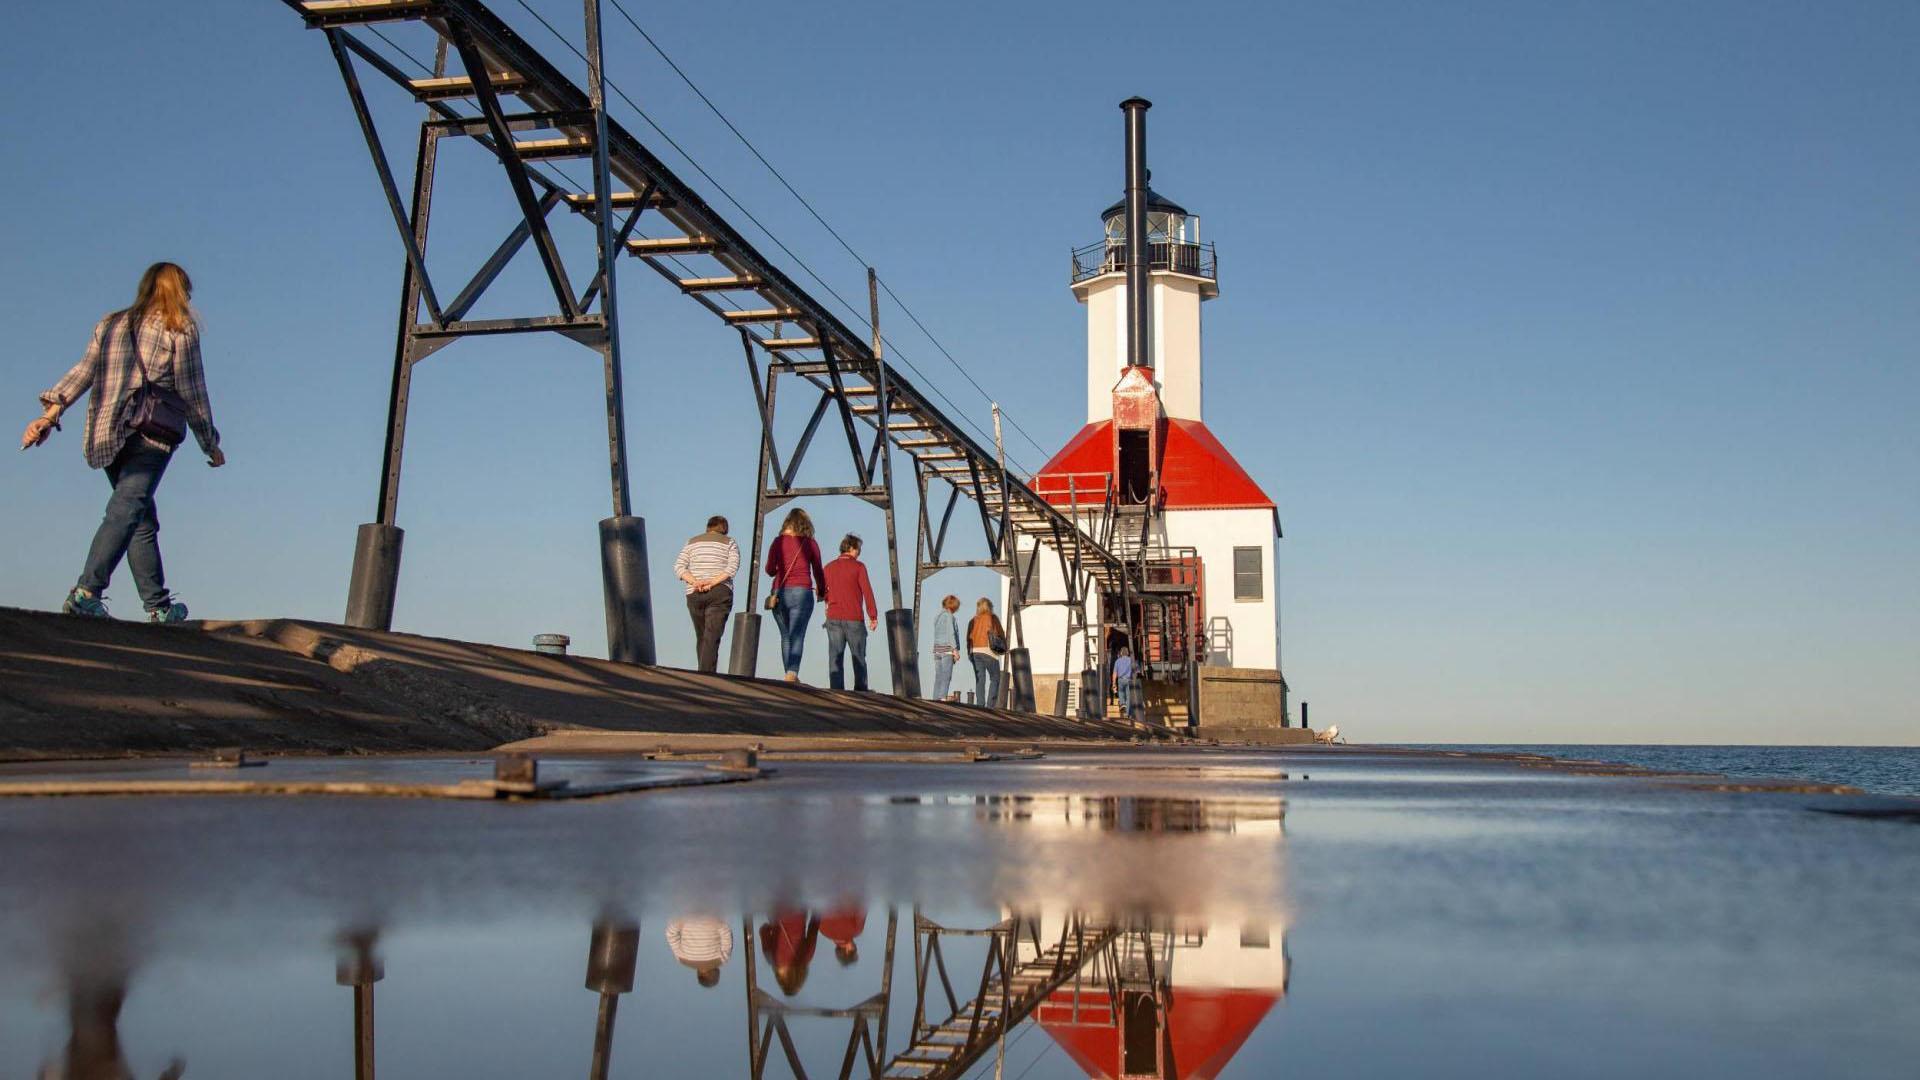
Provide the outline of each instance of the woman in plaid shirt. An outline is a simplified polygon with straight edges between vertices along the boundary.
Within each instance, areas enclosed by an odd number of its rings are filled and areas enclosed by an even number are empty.
[[[45,412],[25,428],[22,450],[44,443],[65,411],[91,389],[86,419],[85,454],[89,467],[104,469],[113,490],[80,579],[63,604],[66,613],[105,618],[104,591],[123,557],[129,562],[150,622],[177,623],[187,618],[187,608],[168,593],[157,540],[159,525],[153,495],[172,455],[173,447],[134,431],[128,416],[135,392],[146,382],[173,390],[184,401],[187,424],[214,468],[226,462],[214,427],[202,368],[198,324],[190,307],[191,283],[185,271],[173,263],[155,263],[142,276],[133,306],[100,319],[83,358],[51,389],[39,396]]]

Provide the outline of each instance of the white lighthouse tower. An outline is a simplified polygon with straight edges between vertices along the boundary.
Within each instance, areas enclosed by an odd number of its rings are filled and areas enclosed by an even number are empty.
[[[1036,492],[1096,530],[1111,518],[1114,552],[1143,564],[1150,594],[1159,583],[1168,595],[1186,589],[1176,605],[1167,596],[1088,596],[1083,622],[1058,603],[1066,593],[1065,576],[1047,549],[1021,553],[1014,570],[1026,584],[1021,619],[1039,707],[1048,708],[1063,677],[1104,666],[1106,647],[1125,626],[1132,652],[1151,667],[1163,689],[1149,696],[1149,716],[1177,723],[1188,718],[1186,694],[1175,687],[1197,677],[1200,726],[1207,728],[1281,727],[1286,721],[1285,683],[1280,673],[1275,542],[1281,534],[1275,503],[1204,422],[1201,306],[1219,296],[1215,249],[1202,238],[1200,218],[1150,186],[1144,163],[1144,99],[1122,102],[1128,118],[1128,195],[1102,213],[1102,240],[1074,252],[1071,290],[1087,313],[1086,424],[1031,480]],[[1251,389],[1250,373],[1229,366],[1220,374],[1230,388]],[[1128,244],[1130,225],[1144,242]]]

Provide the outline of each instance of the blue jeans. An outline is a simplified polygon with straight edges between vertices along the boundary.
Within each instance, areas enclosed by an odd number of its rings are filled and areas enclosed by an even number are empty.
[[[988,707],[998,707],[1001,677],[999,657],[989,653],[969,653],[974,670],[976,685],[976,704]]]
[[[78,585],[97,597],[105,591],[123,556],[128,562],[146,611],[163,609],[172,601],[164,582],[164,570],[157,542],[159,523],[153,495],[172,457],[172,451],[133,435],[116,459],[104,470],[113,489],[104,516],[94,538]]]
[[[956,657],[954,653],[943,649],[935,652],[934,658],[935,670],[933,690],[931,697],[935,700],[944,700],[949,694]]]
[[[1134,716],[1133,699],[1135,689],[1130,679],[1119,679],[1117,683],[1117,703],[1122,715],[1130,718]]]
[[[807,626],[815,603],[813,591],[808,587],[783,587],[776,592],[777,602],[774,608],[774,617],[781,636],[782,658],[785,672],[797,674],[801,663]]]
[[[844,689],[843,651],[850,647],[851,651],[855,690],[868,691],[868,674],[866,654],[868,630],[861,620],[828,619],[825,623],[829,653],[829,686],[833,689]]]

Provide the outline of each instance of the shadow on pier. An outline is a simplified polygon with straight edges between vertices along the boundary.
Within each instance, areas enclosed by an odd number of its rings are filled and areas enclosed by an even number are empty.
[[[190,752],[233,746],[270,751],[321,753],[479,751],[526,740],[577,751],[651,749],[661,745],[698,746],[702,739],[885,741],[889,746],[958,740],[1131,739],[1136,730],[1118,723],[1064,719],[640,665],[292,620],[192,624],[161,628],[0,608],[0,757],[34,757]]]

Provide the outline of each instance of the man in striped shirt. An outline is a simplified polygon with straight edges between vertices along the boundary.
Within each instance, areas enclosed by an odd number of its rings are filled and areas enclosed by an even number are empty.
[[[728,535],[728,523],[725,517],[716,515],[710,518],[705,532],[689,539],[676,558],[675,575],[685,583],[687,604],[695,631],[699,671],[709,673],[717,672],[719,647],[733,598],[732,581],[740,566],[740,555],[736,544]]]
[[[696,914],[672,920],[666,928],[666,937],[671,951],[680,963],[694,970],[701,986],[711,987],[718,983],[721,969],[730,957],[733,949],[733,936],[726,922],[710,915]]]

